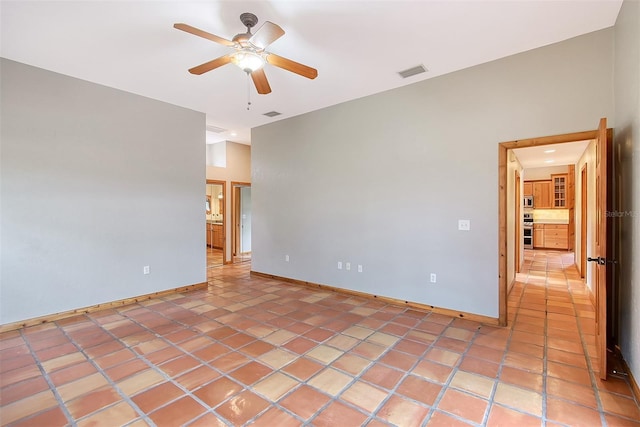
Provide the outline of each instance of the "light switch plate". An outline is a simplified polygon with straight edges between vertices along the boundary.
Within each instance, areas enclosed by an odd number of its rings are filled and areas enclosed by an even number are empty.
[[[470,220],[459,220],[458,223],[458,230],[466,231],[470,231]]]

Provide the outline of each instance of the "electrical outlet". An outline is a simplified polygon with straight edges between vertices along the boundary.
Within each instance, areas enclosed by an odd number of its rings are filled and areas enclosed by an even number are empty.
[[[430,282],[432,283],[436,283],[437,279],[437,277],[435,273],[431,273],[430,276]]]
[[[338,270],[342,270],[343,266],[343,263],[340,261],[338,261],[337,266]]]
[[[348,261],[345,265],[346,270],[350,270],[351,269],[351,265]]]
[[[150,267],[148,266],[144,266],[143,269],[143,274],[146,275],[150,274]]]
[[[363,272],[363,267],[362,265],[358,265],[358,272],[361,273]]]
[[[289,255],[285,255],[285,262],[289,262],[290,258]]]
[[[458,223],[458,230],[466,231],[470,231],[470,220],[459,220]]]

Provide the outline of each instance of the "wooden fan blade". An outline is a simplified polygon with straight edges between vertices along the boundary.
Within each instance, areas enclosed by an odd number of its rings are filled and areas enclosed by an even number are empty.
[[[284,35],[285,31],[279,26],[267,20],[256,32],[248,41],[255,46],[260,49],[264,49],[283,35]]]
[[[266,57],[267,62],[273,65],[286,70],[297,74],[310,79],[314,79],[317,77],[318,73],[316,69],[307,66],[288,59],[275,54],[269,53]]]
[[[234,42],[215,35],[204,31],[183,23],[174,23],[174,28],[181,30],[186,32],[215,42],[223,45],[231,47],[235,46]]]
[[[204,73],[212,70],[221,66],[228,64],[231,60],[231,54],[226,55],[207,62],[195,67],[189,69],[189,72],[193,74],[200,75]]]
[[[251,73],[251,76],[258,93],[261,94],[269,94],[271,91],[271,89],[264,71],[261,67],[260,69],[256,70]]]

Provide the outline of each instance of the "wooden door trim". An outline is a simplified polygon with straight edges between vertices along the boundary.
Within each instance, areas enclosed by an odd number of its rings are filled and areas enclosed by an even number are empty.
[[[234,257],[237,250],[237,241],[239,237],[236,228],[236,224],[238,219],[239,211],[239,198],[235,190],[241,187],[251,187],[251,183],[247,182],[231,181],[230,185],[231,191],[231,218],[232,222],[231,227],[231,263],[234,263]]]
[[[521,260],[520,255],[521,249],[521,245],[524,245],[522,231],[523,219],[521,209],[522,201],[522,197],[520,189],[521,185],[521,177],[519,171],[515,169],[515,177],[514,181],[515,185],[515,232],[514,265],[514,271],[516,274],[521,272]],[[533,231],[532,233],[532,241],[533,239]]]
[[[611,135],[608,131],[606,118],[601,118],[599,125],[596,146],[595,176],[596,182],[596,221],[595,244],[595,257],[612,260],[612,254],[608,253],[609,225],[607,219],[607,213],[609,205],[608,178],[608,170],[611,157]],[[608,313],[607,313],[609,294],[607,287],[607,261],[603,263],[597,262],[594,277],[596,298],[596,346],[598,357],[599,379],[607,380],[607,349],[608,345],[607,330]]]
[[[226,206],[223,212],[222,222],[223,238],[223,249],[222,247],[223,255],[223,265],[227,264],[226,253],[227,242],[226,235]],[[208,184],[221,185],[222,187],[223,202],[226,205],[226,185],[226,181],[222,180],[213,180],[207,179],[206,182],[207,186]]]
[[[507,326],[508,315],[507,308],[507,232],[507,153],[509,149],[522,148],[582,141],[595,139],[598,133],[597,130],[586,131],[541,137],[510,141],[503,142],[498,144],[498,217],[499,222],[498,257],[499,267],[498,276],[499,298],[499,325]]]
[[[580,266],[580,273],[582,278],[586,279],[587,259],[587,230],[588,208],[588,176],[587,161],[580,170],[581,192],[581,230],[580,249],[581,247],[579,264]]]

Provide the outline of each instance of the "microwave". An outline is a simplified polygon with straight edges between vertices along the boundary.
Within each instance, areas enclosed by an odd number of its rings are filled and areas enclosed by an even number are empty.
[[[533,196],[524,196],[523,201],[523,206],[526,208],[533,208],[534,206],[533,200]]]

